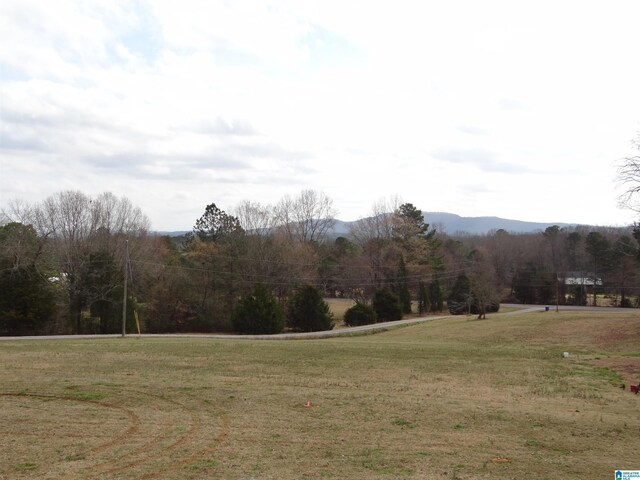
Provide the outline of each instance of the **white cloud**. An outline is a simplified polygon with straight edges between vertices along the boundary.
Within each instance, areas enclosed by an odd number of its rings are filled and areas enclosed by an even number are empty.
[[[367,214],[372,203],[381,196],[397,193],[422,208],[471,215],[497,215],[536,220],[621,223],[631,216],[617,209],[613,161],[628,153],[629,141],[640,127],[640,70],[634,60],[640,34],[635,24],[640,15],[640,4],[634,1],[615,1],[604,4],[577,2],[343,2],[329,1],[249,2],[187,1],[95,2],[5,0],[0,6],[0,79],[2,143],[0,147],[0,205],[15,196],[38,199],[65,188],[80,188],[89,192],[108,190],[129,196],[147,212],[158,229],[188,228],[204,206],[213,201],[228,209],[246,197],[267,203],[305,188],[321,189],[333,197],[343,219],[352,219]],[[575,198],[596,198],[589,208],[576,207]]]

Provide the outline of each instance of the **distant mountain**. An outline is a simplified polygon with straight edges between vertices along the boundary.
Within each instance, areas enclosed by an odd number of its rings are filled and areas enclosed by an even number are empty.
[[[493,231],[502,229],[511,233],[530,233],[539,231],[543,231],[548,227],[554,225],[561,227],[575,226],[577,224],[571,224],[555,222],[531,222],[493,217],[464,217],[454,214],[442,212],[430,212],[422,211],[426,223],[440,231],[451,235],[464,233],[475,235],[482,235]],[[348,222],[337,220],[330,236],[335,237],[348,235],[350,228],[356,221]],[[155,232],[159,235],[179,236],[189,232],[187,231]]]
[[[530,233],[538,231],[544,231],[548,226],[557,225],[561,227],[575,226],[571,224],[556,222],[541,223],[507,219],[496,217],[464,217],[454,214],[443,212],[432,212],[422,211],[426,223],[440,231],[451,235],[464,233],[468,234],[479,235],[486,234],[492,231],[502,229],[510,233]],[[333,231],[333,235],[338,236],[343,236],[348,234],[351,225],[357,222],[345,222],[337,220]]]
[[[575,226],[575,224],[571,224],[556,222],[531,222],[493,217],[464,217],[450,213],[438,212],[422,212],[426,222],[432,226],[443,225],[445,233],[452,234],[463,232],[471,234],[485,234],[493,230],[498,230],[502,229],[511,233],[530,233],[538,231],[543,231],[550,226],[557,225],[562,228],[563,227]]]
[[[189,230],[185,231],[155,231],[151,233],[158,235],[159,236],[163,236],[176,237],[184,235],[190,232],[192,230]]]

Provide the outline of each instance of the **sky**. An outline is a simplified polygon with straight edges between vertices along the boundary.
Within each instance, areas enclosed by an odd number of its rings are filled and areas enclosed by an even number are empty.
[[[148,215],[155,230],[189,230],[211,202],[230,213],[244,199],[267,204],[311,188],[331,197],[339,219],[349,221],[369,215],[375,202],[395,195],[423,210],[447,212],[465,216],[493,216],[530,221],[612,225],[629,225],[638,215],[618,207],[617,162],[637,152],[631,143],[640,130],[639,1],[624,1],[480,1],[304,1],[139,0],[135,1],[1,0],[0,11],[0,208],[17,199],[36,203],[62,190],[80,190],[92,196],[106,191],[128,198]]]

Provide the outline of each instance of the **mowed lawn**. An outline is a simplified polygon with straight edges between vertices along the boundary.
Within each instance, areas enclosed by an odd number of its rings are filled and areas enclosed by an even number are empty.
[[[640,311],[624,313],[560,312],[494,315],[481,322],[470,317],[453,317],[373,335],[319,340],[267,341],[161,338],[0,342],[0,479],[302,479],[306,478],[533,479],[611,479],[615,469],[640,469],[640,396],[629,393],[628,384],[640,381]]]

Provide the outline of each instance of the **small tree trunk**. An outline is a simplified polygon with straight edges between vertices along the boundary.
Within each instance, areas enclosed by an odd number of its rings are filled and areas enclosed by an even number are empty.
[[[479,308],[479,314],[477,318],[478,319],[486,319],[486,312],[485,305],[483,301],[480,301],[478,306]]]
[[[81,334],[82,307],[82,303],[77,296],[73,295],[70,304],[70,314],[72,318],[75,325],[75,334]]]

